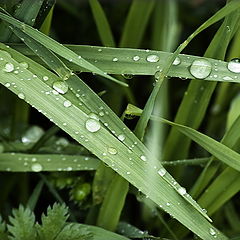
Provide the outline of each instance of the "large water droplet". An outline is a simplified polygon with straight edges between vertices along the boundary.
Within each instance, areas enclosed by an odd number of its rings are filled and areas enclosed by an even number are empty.
[[[180,64],[181,62],[181,61],[180,57],[176,57],[174,61],[173,60],[173,65],[175,65],[175,66]]]
[[[109,153],[113,155],[116,155],[118,153],[116,149],[112,147],[109,147],[108,150]]]
[[[11,63],[6,63],[4,69],[5,72],[12,72],[14,69],[14,65]]]
[[[159,61],[159,57],[156,55],[148,55],[146,59],[149,63],[150,62],[155,63]]]
[[[158,170],[158,174],[163,177],[166,173],[166,170],[163,168],[162,168]]]
[[[91,118],[89,119],[85,122],[85,126],[88,131],[91,132],[97,132],[100,128],[101,126],[98,120]]]
[[[210,75],[212,68],[211,63],[208,61],[204,59],[196,59],[198,60],[194,60],[190,68],[190,72],[192,75],[193,76],[198,79],[204,79]]]
[[[61,94],[65,94],[68,90],[68,86],[66,82],[64,81],[55,81],[53,84],[53,88],[58,92]]]
[[[43,169],[42,165],[38,163],[33,163],[35,164],[32,164],[31,168],[33,172],[39,172],[43,170]]]
[[[227,67],[229,71],[236,73],[240,73],[240,59],[236,58],[232,59],[228,64]]]

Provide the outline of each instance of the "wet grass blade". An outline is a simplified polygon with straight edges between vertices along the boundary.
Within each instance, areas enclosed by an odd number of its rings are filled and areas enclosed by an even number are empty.
[[[43,67],[11,49],[1,44],[1,57],[4,59],[0,62],[2,70],[7,62],[11,62],[16,69],[18,66],[21,71],[17,74],[0,71],[1,83],[26,101],[32,104],[46,116],[95,155],[116,171],[155,202],[198,235],[204,239],[215,239],[215,235],[220,239],[227,239],[205,219],[206,215],[198,205],[191,199],[189,195],[180,195],[178,191],[180,187],[167,172],[161,177],[158,173],[158,169],[162,169],[161,165],[156,166],[152,166],[150,161],[146,160],[146,156],[152,156],[146,148],[122,122],[103,102],[98,96],[94,93],[79,79],[73,75],[68,80],[69,87],[73,87],[73,92],[71,91],[63,95],[59,94],[55,95],[52,92],[52,83],[59,79],[56,75],[47,70]],[[94,112],[96,115],[100,112],[99,123],[94,124],[101,127],[95,132],[88,131],[86,127],[87,121],[93,119],[88,115]],[[74,91],[78,92],[78,88],[86,94],[80,98],[82,105],[75,101],[76,98],[71,95]],[[28,62],[28,69],[22,68],[19,62]],[[81,110],[83,103],[90,110],[86,113]],[[68,107],[63,106],[66,100],[72,101],[72,105]],[[146,167],[150,170],[152,175],[150,178],[145,173]],[[196,227],[193,220],[197,218],[200,224]],[[49,77],[48,81],[43,80],[44,75]],[[214,232],[214,236],[209,233],[211,227]],[[11,87],[13,83],[18,87]],[[21,78],[30,80],[22,81]]]

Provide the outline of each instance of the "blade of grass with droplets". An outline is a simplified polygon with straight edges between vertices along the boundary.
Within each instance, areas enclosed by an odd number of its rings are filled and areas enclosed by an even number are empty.
[[[97,0],[90,0],[89,2],[98,30],[101,40],[104,46],[114,47],[115,45],[115,41],[112,34],[108,21],[104,12],[100,4]]]
[[[141,41],[149,19],[155,3],[153,0],[145,1],[134,0],[131,5],[124,27],[123,32],[119,45],[119,47],[134,47],[139,46]]]
[[[234,151],[225,145],[203,134],[192,128],[179,124],[170,121],[160,117],[151,115],[151,119],[153,120],[162,122],[170,125],[174,127],[179,131],[200,145],[209,152],[224,163],[240,172],[240,154]],[[235,127],[234,130],[232,129],[233,134],[235,134],[236,138],[239,139],[240,135],[240,134],[236,133]],[[127,114],[132,114],[134,113],[128,110]],[[140,111],[139,108],[135,113]],[[134,106],[130,107],[134,109]],[[143,112],[143,110],[142,109],[141,112]],[[232,137],[231,140],[233,140]],[[238,123],[237,126],[239,125]]]
[[[99,165],[99,160],[94,157],[86,156],[57,155],[51,154],[35,154],[13,153],[0,153],[0,171],[23,172],[39,172],[43,170],[41,166],[44,166],[44,171],[86,171],[95,170]]]
[[[90,63],[84,59],[79,55],[78,55],[62,45],[53,39],[38,31],[30,26],[19,21],[1,12],[0,13],[0,17],[1,19],[18,28],[43,45],[51,50],[69,61],[81,66],[84,68],[88,69],[92,72],[98,74],[123,86],[127,86],[128,85],[122,82],[121,82],[106,74],[101,70]]]
[[[194,128],[198,128],[204,116],[211,97],[216,86],[216,83],[208,83],[200,81],[193,80],[189,85],[185,95],[184,96],[175,118],[175,122],[177,122]],[[232,36],[232,34],[226,34],[227,25],[234,29],[238,25],[239,19],[239,15],[237,10],[226,17],[223,23],[216,34],[209,46],[204,56],[208,57],[212,57],[220,59],[224,59],[225,53]],[[187,154],[190,144],[190,140],[176,132],[176,130],[172,129],[166,141],[164,159],[169,160],[184,158],[186,158]],[[182,144],[182,148],[177,151],[173,151],[180,143]],[[212,72],[211,76],[219,78],[217,73]],[[218,66],[217,62],[214,66]]]
[[[17,88],[10,87],[10,90],[16,93],[20,97],[25,97],[26,102],[30,102],[36,107],[46,116],[51,119],[65,131],[116,171],[144,193],[146,194],[166,211],[170,213],[177,219],[202,238],[216,239],[208,233],[212,227],[220,239],[226,239],[223,235],[214,228],[211,224],[206,221],[200,213],[196,211],[197,205],[192,202],[189,196],[182,196],[176,191],[180,188],[179,184],[168,186],[174,181],[167,172],[161,178],[154,167],[155,166],[147,166],[149,161],[145,161],[144,154],[150,155],[145,147],[120,120],[110,111],[105,111],[104,116],[107,116],[105,123],[109,123],[109,128],[115,122],[111,119],[116,119],[115,124],[121,128],[111,132],[103,127],[107,124],[102,124],[100,130],[94,133],[88,131],[85,126],[86,122],[90,119],[85,113],[81,111],[78,104],[67,108],[63,104],[66,98],[69,94],[55,96],[51,94],[44,94],[51,91],[52,81],[56,81],[57,76],[18,53],[9,48],[4,47],[1,43],[1,49],[10,52],[14,59],[1,50],[1,55],[4,59],[4,62],[0,62],[2,65],[5,61],[13,63],[15,67],[19,67],[24,71],[16,75],[0,71],[0,75],[4,74],[4,78],[0,78],[2,84],[6,85],[17,82]],[[155,169],[151,172],[155,174],[148,180],[147,175],[144,174],[146,167]],[[30,65],[28,69],[22,69],[15,59],[21,62],[26,62]],[[94,109],[101,107],[105,110],[109,108],[105,106],[98,97],[98,101]],[[201,225],[196,228],[193,220],[197,218]],[[40,80],[48,74],[50,83]],[[119,136],[119,130],[125,134],[125,140]],[[33,81],[21,81],[20,78],[27,79],[31,78]],[[122,143],[112,134],[116,134],[124,143]],[[133,158],[129,159],[129,149]],[[191,207],[187,201],[191,202],[195,208]],[[108,147],[117,148],[117,153],[113,149]],[[88,103],[92,103],[92,99],[93,95]],[[136,146],[128,149],[132,144]],[[32,78],[33,74],[39,76]],[[78,133],[81,128],[81,134]],[[136,140],[137,144],[133,144]],[[152,186],[151,190],[148,186]],[[123,130],[122,126],[126,127]],[[157,179],[157,181],[152,180]]]
[[[65,45],[70,49],[78,54],[82,54],[82,57],[93,63],[96,59],[97,61],[95,64],[105,72],[107,72],[110,74],[122,74],[123,68],[126,74],[141,75],[154,75],[156,71],[156,68],[160,69],[164,67],[165,61],[173,54],[166,52],[148,50],[150,51],[136,49],[118,48],[110,48],[90,46],[72,45]],[[167,74],[168,77],[177,77],[185,79],[192,79],[193,77],[188,69],[191,65],[194,60],[200,60],[204,59],[210,62],[212,66],[217,64],[218,68],[217,72],[213,67],[212,74],[203,79],[198,81],[206,81],[233,82],[240,83],[240,78],[239,74],[235,74],[227,69],[227,62],[217,60],[209,58],[201,57],[190,55],[180,54],[181,63],[172,66]],[[22,44],[8,44],[13,48],[34,60],[42,64],[43,62],[38,58]],[[62,59],[64,64],[68,67],[74,71],[80,71],[87,72],[87,70],[80,67],[66,60]],[[152,63],[147,61],[146,60],[149,55],[155,55],[159,57],[159,59],[156,63]],[[133,60],[134,56],[138,56],[140,60],[136,61]],[[113,62],[112,60],[114,57],[118,58],[118,62]],[[214,77],[215,74],[218,74],[218,78]]]
[[[240,2],[235,0],[236,1],[233,0],[220,10],[204,23],[181,44],[176,50],[167,60],[164,67],[163,67],[162,71],[158,71],[158,75],[156,81],[156,83],[146,104],[144,108],[143,114],[141,116],[137,124],[135,129],[139,134],[141,137],[139,138],[143,138],[147,125],[154,107],[155,101],[156,98],[163,81],[167,74],[172,64],[176,58],[179,53],[187,46],[192,39],[202,31],[232,12],[238,7],[240,7]],[[171,149],[175,149],[173,146]],[[197,77],[197,74],[194,76]]]

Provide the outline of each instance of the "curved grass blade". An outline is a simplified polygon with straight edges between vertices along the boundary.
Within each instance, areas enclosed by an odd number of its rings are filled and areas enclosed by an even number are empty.
[[[178,191],[181,186],[164,170],[163,176],[159,176],[158,169],[163,169],[161,165],[156,166],[152,166],[145,156],[152,156],[146,148],[110,109],[103,103],[101,99],[88,88],[85,96],[81,100],[87,104],[89,109],[96,114],[103,111],[104,115],[100,114],[100,129],[96,132],[89,132],[86,128],[86,123],[91,117],[81,110],[82,105],[76,104],[72,104],[69,108],[64,107],[64,101],[70,97],[69,93],[62,95],[56,95],[52,94],[52,81],[56,80],[57,76],[36,63],[11,49],[1,44],[1,56],[3,59],[0,63],[1,70],[6,62],[11,62],[16,69],[18,66],[21,71],[17,74],[0,71],[1,83],[7,87],[11,84],[9,89],[29,103],[33,104],[36,108],[53,121],[57,125],[121,175],[145,194],[167,212],[170,213],[184,225],[204,239],[215,239],[215,235],[220,239],[225,239],[227,238],[211,225],[203,216],[207,217],[205,212],[194,202],[188,194],[180,195]],[[70,86],[76,91],[79,89],[85,93],[84,83],[74,76],[71,76],[68,81]],[[18,62],[24,61],[29,64],[29,69],[23,69]],[[45,75],[49,76],[49,81],[42,80]],[[146,173],[146,169],[151,170],[151,177]],[[72,85],[76,80],[79,85],[77,87]],[[196,227],[195,219],[198,219],[198,226]],[[209,230],[214,231],[214,235],[209,233]],[[11,56],[7,53],[5,51],[10,52]],[[10,87],[14,85],[18,87]],[[26,80],[31,79],[32,81]]]
[[[127,84],[119,81],[110,76],[109,76],[101,70],[81,57],[81,56],[76,54],[53,39],[42,33],[38,31],[30,26],[19,21],[1,12],[0,13],[0,17],[1,19],[18,28],[25,33],[46,47],[69,61],[81,66],[84,68],[88,69],[92,72],[109,79],[123,86],[127,86]]]

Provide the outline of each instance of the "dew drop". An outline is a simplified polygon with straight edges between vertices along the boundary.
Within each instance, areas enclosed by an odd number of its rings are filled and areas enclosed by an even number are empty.
[[[216,235],[216,231],[212,228],[210,228],[209,231],[210,235],[215,236]]]
[[[43,80],[46,81],[49,79],[48,76],[43,76]]]
[[[88,117],[96,120],[99,121],[99,117],[94,113],[91,113],[87,116],[90,116]]]
[[[143,155],[140,157],[142,161],[146,161],[147,160],[146,156]]]
[[[174,61],[173,60],[173,65],[175,65],[175,66],[180,64],[181,62],[181,61],[180,57],[176,57]]]
[[[71,106],[72,104],[69,100],[65,100],[63,104],[65,108],[66,106],[67,108]]]
[[[66,82],[64,81],[55,81],[53,84],[53,88],[58,92],[61,94],[65,94],[68,90],[68,86]]]
[[[88,131],[91,132],[97,132],[100,128],[101,126],[98,120],[91,118],[89,119],[85,122],[85,126]]]
[[[42,165],[38,163],[33,163],[35,164],[32,164],[31,168],[33,172],[39,172],[43,170],[43,169]]]
[[[118,60],[118,58],[114,57],[112,61],[115,62],[119,61]]]
[[[111,147],[108,148],[108,153],[113,154],[111,155],[116,155],[118,152],[115,148]]]
[[[5,85],[8,89],[11,85],[10,83],[6,83]]]
[[[133,61],[139,61],[140,59],[140,57],[136,55],[136,56],[133,57]]]
[[[194,60],[190,68],[190,72],[192,75],[193,76],[198,79],[204,79],[210,75],[212,68],[211,63],[208,61],[204,59],[196,59],[198,60]]]
[[[159,61],[159,57],[156,55],[148,55],[146,59],[148,62],[155,63]]]
[[[228,76],[224,76],[223,79],[224,80],[230,81],[234,79],[233,78]]]
[[[162,168],[158,170],[158,174],[163,177],[166,173],[166,170],[163,168]]]
[[[125,139],[125,135],[121,134],[118,136],[118,138],[120,141],[124,141]]]
[[[4,69],[5,72],[12,72],[14,69],[14,65],[11,63],[6,63]]]
[[[179,187],[178,190],[177,190],[180,195],[185,195],[186,193],[186,189],[183,187]]]
[[[227,67],[229,71],[236,73],[240,73],[240,60],[239,58],[235,58],[233,59],[228,63]]]
[[[19,93],[18,96],[20,99],[25,99],[25,95],[23,93]]]

